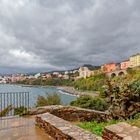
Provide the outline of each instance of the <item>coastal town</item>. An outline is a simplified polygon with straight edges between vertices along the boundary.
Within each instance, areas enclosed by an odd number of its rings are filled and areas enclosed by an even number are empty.
[[[44,79],[54,78],[55,77],[60,78],[66,80],[70,79],[71,77],[74,80],[78,80],[78,79],[90,77],[95,75],[103,73],[107,75],[109,77],[121,76],[127,74],[127,69],[130,68],[136,68],[140,66],[140,53],[136,53],[138,54],[133,55],[128,58],[128,60],[124,60],[123,62],[119,63],[113,63],[103,64],[102,66],[98,66],[92,67],[87,65],[83,66],[82,66],[78,69],[65,71],[61,72],[55,71],[54,72],[30,74],[16,74],[0,76],[0,83],[4,84],[9,83],[16,83],[18,81],[22,81],[26,79],[39,79],[37,78],[42,77]]]
[[[136,0],[42,0],[0,0],[0,93],[0,140],[140,140],[140,38],[140,1]]]

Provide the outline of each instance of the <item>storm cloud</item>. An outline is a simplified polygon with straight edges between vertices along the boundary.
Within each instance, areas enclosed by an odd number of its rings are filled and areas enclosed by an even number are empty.
[[[104,63],[115,62],[120,62],[126,59],[131,55],[140,52],[140,1],[138,0],[64,0],[0,0],[0,72],[2,73],[23,72],[61,70],[75,68],[81,65],[85,64],[100,65]]]

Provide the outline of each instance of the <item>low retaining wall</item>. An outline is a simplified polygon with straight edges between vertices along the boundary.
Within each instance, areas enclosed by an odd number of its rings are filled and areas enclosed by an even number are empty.
[[[41,114],[48,112],[56,116],[68,121],[93,121],[95,120],[99,122],[105,121],[110,119],[110,117],[107,113],[99,111],[92,110],[79,108],[75,107],[67,106],[44,106],[46,107],[41,107],[36,109],[30,110],[30,115],[34,115]]]
[[[40,115],[37,115],[36,118],[36,125],[45,130],[46,134],[47,133],[55,139],[58,140],[101,140],[101,138],[97,137],[97,136],[74,125],[73,125],[70,123],[66,121],[51,114],[47,113],[44,114]]]
[[[31,115],[37,115],[36,122],[38,126],[42,128],[51,136],[56,139],[61,140],[97,140],[102,139],[90,133],[66,121],[90,121],[95,120],[101,122],[101,121],[105,121],[109,119],[111,119],[109,115],[107,113],[103,112],[85,109],[75,107],[67,106],[69,107],[59,106],[45,106],[47,107],[42,107],[35,109],[30,110],[30,113]],[[104,139],[102,140],[140,140],[140,129],[136,127],[130,125],[126,123],[120,123],[114,125],[108,126],[104,129],[102,138]],[[45,112],[49,112],[50,113],[45,113]],[[41,114],[39,115],[36,114]]]
[[[104,129],[103,135],[103,139],[106,140],[140,140],[140,129],[136,127],[130,125],[126,123],[119,123],[114,125],[108,126]]]

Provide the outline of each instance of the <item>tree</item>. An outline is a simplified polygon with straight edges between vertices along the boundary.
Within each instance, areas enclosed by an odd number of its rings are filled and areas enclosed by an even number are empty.
[[[112,84],[109,80],[108,82],[108,86],[105,92],[108,97],[108,101],[110,105],[109,110],[109,111],[113,118],[123,119],[127,119],[133,116],[139,112],[140,112],[140,78],[138,78],[138,79],[131,83],[127,84],[123,84],[118,86],[119,85]]]
[[[71,102],[72,107],[73,106],[76,106],[84,108],[92,109],[96,110],[103,111],[107,110],[108,106],[107,102],[103,99],[98,97],[84,96],[80,96],[82,97],[77,98],[77,100]]]
[[[47,95],[47,97],[42,96],[38,96],[36,103],[36,107],[44,106],[53,105],[60,105],[61,103],[61,99],[59,95],[55,93],[51,95]]]

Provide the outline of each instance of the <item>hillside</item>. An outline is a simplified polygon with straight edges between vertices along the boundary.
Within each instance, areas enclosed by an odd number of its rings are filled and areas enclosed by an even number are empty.
[[[102,91],[105,86],[106,86],[107,82],[108,81],[109,81],[113,84],[115,84],[119,86],[119,85],[126,84],[130,83],[136,80],[140,77],[140,69],[128,69],[127,72],[129,74],[122,76],[120,76],[112,78],[107,77],[105,74],[101,74],[90,77],[85,79],[83,78],[78,80],[74,83],[74,87],[79,90],[83,90],[84,92],[84,90],[95,91]]]

